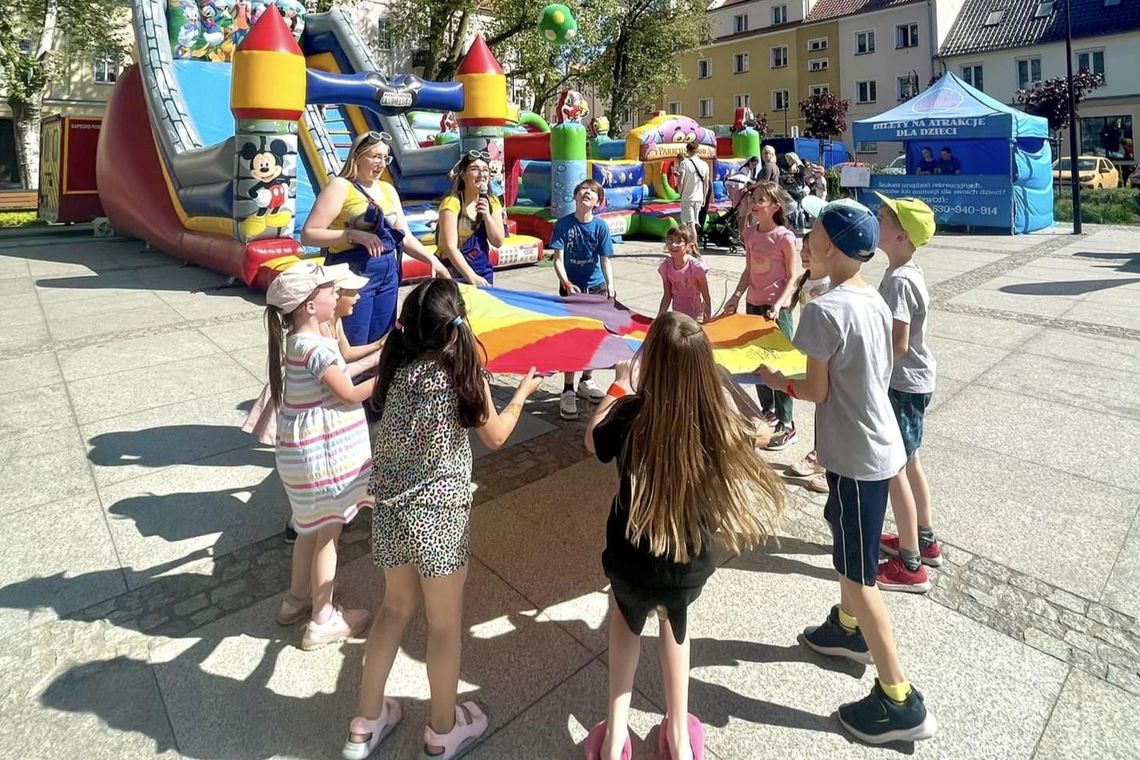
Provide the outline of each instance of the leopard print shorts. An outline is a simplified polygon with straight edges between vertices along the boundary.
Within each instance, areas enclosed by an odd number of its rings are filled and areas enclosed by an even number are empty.
[[[390,568],[408,564],[414,565],[422,578],[434,578],[452,575],[468,563],[470,556],[470,507],[432,508],[421,507],[399,508],[384,507],[378,504],[373,513],[372,554],[375,564],[381,568]]]

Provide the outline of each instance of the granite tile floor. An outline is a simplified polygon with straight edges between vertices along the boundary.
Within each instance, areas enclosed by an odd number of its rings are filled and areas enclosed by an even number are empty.
[[[290,565],[280,532],[288,512],[271,454],[237,429],[264,380],[263,297],[126,239],[95,240],[79,228],[48,233],[8,232],[0,235],[0,308],[8,327],[0,336],[0,395],[5,403],[0,508],[10,527],[0,571],[0,758],[197,758],[208,760],[335,757],[352,714],[363,651],[360,641],[307,654],[294,647],[301,633],[271,620]],[[940,379],[923,448],[947,559],[929,596],[888,596],[904,665],[943,724],[938,738],[916,746],[865,747],[843,736],[833,711],[869,688],[873,672],[826,661],[800,648],[795,635],[821,619],[836,596],[820,499],[788,479],[789,502],[779,541],[722,562],[690,616],[693,647],[691,707],[707,728],[709,756],[723,760],[774,757],[1133,758],[1140,754],[1140,637],[1137,632],[1140,543],[1140,407],[1134,377],[1140,361],[1140,261],[1133,229],[1091,226],[1077,239],[1059,229],[1024,237],[941,235],[919,255],[935,302],[930,328]],[[614,471],[588,458],[581,445],[582,425],[557,418],[557,376],[529,404],[517,437],[501,452],[477,449],[473,563],[467,592],[461,691],[488,706],[494,732],[471,756],[488,760],[580,757],[585,732],[605,714],[607,595],[599,560]],[[390,693],[406,700],[405,723],[375,756],[414,757],[426,711],[425,627],[414,622],[392,673]],[[636,757],[654,757],[663,702],[653,622],[645,633],[631,720]],[[614,265],[622,302],[651,314],[658,305],[659,242],[619,244]],[[368,558],[366,515],[343,536],[339,593],[344,602],[376,608],[384,583]],[[709,250],[710,289],[719,302],[743,268],[743,257]],[[537,265],[500,274],[503,287],[554,291],[550,267]],[[780,470],[811,449],[812,408],[797,402],[798,445],[770,458]],[[867,281],[877,282],[886,263],[880,255],[867,268]]]

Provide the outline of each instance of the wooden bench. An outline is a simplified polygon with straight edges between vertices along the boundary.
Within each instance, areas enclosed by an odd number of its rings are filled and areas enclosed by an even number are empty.
[[[34,190],[16,190],[12,191],[0,191],[0,211],[33,211],[37,209],[38,205],[38,192]]]

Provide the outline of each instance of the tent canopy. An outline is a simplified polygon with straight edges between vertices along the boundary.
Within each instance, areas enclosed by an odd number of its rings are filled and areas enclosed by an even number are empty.
[[[1049,139],[1047,119],[1029,115],[994,99],[964,82],[948,70],[933,86],[913,98],[878,116],[853,122],[853,142],[907,142],[917,140],[941,141],[983,139],[997,139],[1016,140],[1022,138]]]

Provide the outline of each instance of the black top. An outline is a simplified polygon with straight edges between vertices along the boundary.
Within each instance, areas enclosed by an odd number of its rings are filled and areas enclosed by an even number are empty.
[[[603,565],[608,577],[617,577],[628,584],[654,589],[671,588],[701,588],[714,570],[711,548],[712,537],[709,533],[702,534],[702,553],[694,556],[691,542],[689,546],[690,558],[689,563],[676,563],[665,557],[651,555],[648,539],[644,538],[635,546],[626,537],[632,488],[631,477],[624,450],[626,440],[631,426],[641,408],[642,399],[632,394],[617,401],[607,416],[594,430],[593,436],[596,455],[603,463],[617,459],[620,481],[619,490],[613,501],[606,528],[606,547],[603,553]]]

